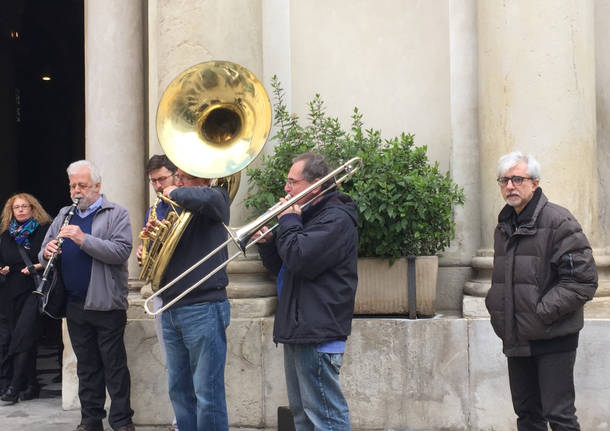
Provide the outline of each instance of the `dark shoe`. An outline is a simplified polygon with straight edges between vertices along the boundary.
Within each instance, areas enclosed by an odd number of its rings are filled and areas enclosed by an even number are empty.
[[[135,427],[133,423],[125,425],[115,428],[115,431],[135,431]]]
[[[76,431],[104,431],[103,426],[101,422],[93,424],[82,424],[84,423],[79,424],[75,430]]]
[[[28,385],[26,389],[22,392],[20,398],[22,401],[31,400],[39,397],[40,391],[40,386]]]
[[[17,403],[19,396],[19,392],[15,390],[14,386],[9,386],[0,399],[4,402],[5,405],[11,405]]]

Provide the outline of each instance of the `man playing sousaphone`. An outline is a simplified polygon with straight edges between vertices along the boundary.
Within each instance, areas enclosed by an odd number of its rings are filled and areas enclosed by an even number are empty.
[[[224,373],[227,349],[225,332],[230,320],[230,308],[226,291],[228,280],[226,271],[222,269],[162,313],[162,327],[168,369],[169,393],[179,430],[229,430],[225,396]],[[176,175],[176,184],[164,188],[163,194],[192,214],[192,218],[185,230],[166,268],[161,282],[163,286],[181,274],[201,258],[226,240],[227,233],[222,223],[228,224],[230,200],[227,190],[223,187],[210,187],[211,180],[190,175],[179,169]],[[169,289],[160,294],[165,305],[203,278],[215,268],[228,259],[226,247],[189,273]],[[148,222],[147,229],[152,230],[156,222]]]

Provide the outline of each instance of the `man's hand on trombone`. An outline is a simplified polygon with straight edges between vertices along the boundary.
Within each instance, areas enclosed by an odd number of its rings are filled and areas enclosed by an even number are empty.
[[[251,240],[253,241],[259,239],[257,238],[261,238],[262,239],[258,240],[258,244],[263,244],[272,241],[274,233],[273,232],[266,234],[266,233],[270,231],[269,227],[265,226],[263,226],[263,227],[252,235]]]
[[[296,214],[300,216],[301,214],[301,209],[299,205],[298,204],[294,204],[286,209],[286,210],[279,214],[278,218],[280,218],[287,214]],[[280,198],[280,204],[284,204],[288,200],[285,198]]]

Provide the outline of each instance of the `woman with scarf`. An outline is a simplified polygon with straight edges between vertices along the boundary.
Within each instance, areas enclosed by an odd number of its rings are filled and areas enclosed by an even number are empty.
[[[52,220],[35,197],[26,193],[18,193],[9,198],[2,211],[0,223],[0,273],[5,277],[0,289],[0,382],[2,393],[1,399],[4,405],[15,404],[21,395],[22,400],[37,398],[40,390],[36,377],[36,357],[37,343],[41,330],[41,319],[38,309],[37,297],[31,293],[36,287],[36,281],[42,268],[38,261],[37,256],[46,232]]]

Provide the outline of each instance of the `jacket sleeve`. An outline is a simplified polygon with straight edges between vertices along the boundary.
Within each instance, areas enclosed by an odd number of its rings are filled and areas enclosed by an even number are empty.
[[[335,266],[343,260],[350,247],[347,243],[351,238],[350,229],[355,229],[353,222],[343,210],[336,208],[328,208],[323,214],[305,228],[300,217],[292,214],[281,217],[279,231],[277,235],[278,253],[287,269],[300,276],[311,279],[315,278],[329,268]]]
[[[55,218],[46,233],[44,238],[40,249],[38,255],[38,259],[42,266],[46,267],[48,260],[44,258],[44,250],[47,243],[56,238],[58,234],[68,209],[66,208],[61,210]]]
[[[212,220],[224,223],[229,223],[229,197],[227,191],[222,187],[181,187],[172,191],[170,195],[172,200],[174,200],[179,204],[188,210],[203,215]]]
[[[278,253],[275,240],[276,236],[273,232],[272,234],[271,232],[272,238],[269,242],[265,243],[257,243],[259,252],[264,266],[273,274],[276,276],[278,275],[282,265],[282,261]]]
[[[598,284],[598,278],[596,266],[589,243],[577,221],[571,217],[561,223],[554,236],[554,253],[550,264],[557,268],[557,283],[544,293],[537,305],[537,313],[545,324],[550,324],[575,311],[593,298]]]
[[[97,237],[90,234],[85,234],[85,238],[81,246],[82,250],[93,258],[107,264],[120,264],[126,261],[129,257],[132,247],[132,238],[130,221],[128,213],[126,209],[116,205],[111,211],[116,212],[109,220],[108,231],[108,238],[103,238]]]

